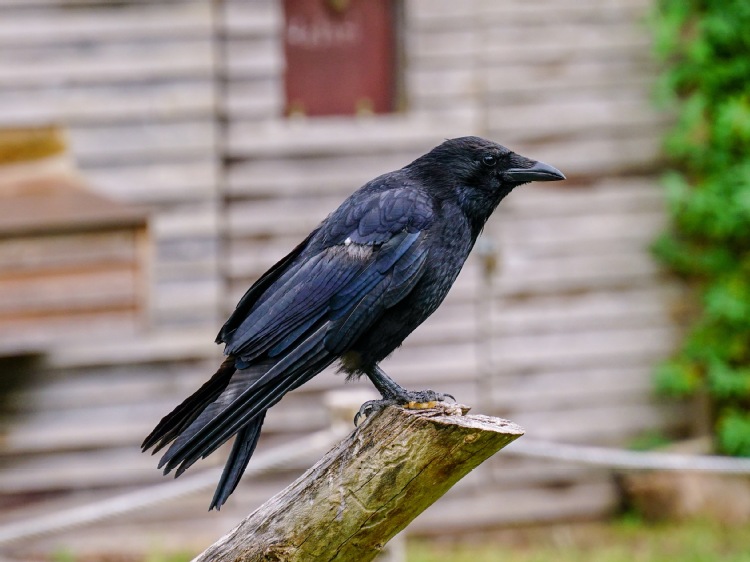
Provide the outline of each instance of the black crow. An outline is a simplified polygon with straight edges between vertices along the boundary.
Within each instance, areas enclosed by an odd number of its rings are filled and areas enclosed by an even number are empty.
[[[416,405],[443,400],[448,396],[430,390],[411,392],[398,385],[377,365],[400,345],[409,334],[437,309],[453,284],[485,224],[501,200],[516,187],[527,182],[562,180],[565,175],[550,165],[525,158],[496,143],[475,136],[448,140],[399,170],[379,176],[351,195],[290,253],[271,268],[245,294],[215,340],[225,344],[226,359],[209,381],[167,415],[144,441],[143,450],[153,447],[155,452],[172,442],[159,463],[165,474],[176,468],[177,477],[199,459],[207,456],[236,434],[235,441],[209,508],[220,508],[236,487],[255,448],[266,412],[289,391],[296,389],[336,361],[349,378],[367,375],[384,399],[366,403],[359,413],[367,413],[386,404]]]

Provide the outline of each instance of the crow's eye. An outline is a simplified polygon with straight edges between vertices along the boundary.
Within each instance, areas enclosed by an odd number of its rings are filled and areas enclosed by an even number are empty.
[[[482,160],[483,164],[489,167],[493,167],[497,164],[497,160],[495,156],[491,155],[486,155],[482,157]]]

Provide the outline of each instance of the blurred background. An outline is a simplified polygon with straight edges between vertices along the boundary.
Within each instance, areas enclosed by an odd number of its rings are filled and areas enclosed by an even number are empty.
[[[444,305],[383,366],[405,387],[449,391],[477,412],[509,418],[526,429],[526,439],[623,449],[665,447],[689,454],[722,453],[750,456],[750,337],[750,271],[745,247],[750,223],[750,122],[748,8],[741,0],[715,3],[644,0],[149,0],[0,0],[0,529],[54,514],[167,482],[152,457],[140,454],[138,445],[158,420],[213,373],[222,350],[212,343],[221,323],[248,286],[298,242],[351,192],[374,176],[401,167],[446,138],[478,134],[558,167],[569,179],[559,184],[523,186],[502,203]],[[390,555],[410,560],[582,559],[579,545],[594,549],[593,560],[632,560],[636,550],[651,559],[748,560],[750,541],[737,526],[750,520],[748,476],[623,471],[528,456],[512,445],[467,477],[407,529],[408,546]],[[220,513],[206,513],[211,487],[118,514],[0,545],[8,560],[184,560],[204,549],[317,460],[317,452],[266,473],[250,465],[241,485]],[[355,402],[372,390],[327,372],[285,398],[268,416],[258,453],[331,426],[331,391],[356,393]],[[217,453],[182,477],[224,463]],[[654,526],[653,520],[690,520],[674,527]]]

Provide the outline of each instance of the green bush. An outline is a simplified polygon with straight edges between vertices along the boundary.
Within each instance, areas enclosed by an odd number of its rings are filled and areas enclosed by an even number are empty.
[[[664,147],[674,169],[664,179],[672,226],[654,244],[655,253],[677,273],[694,284],[699,303],[698,311],[676,357],[658,368],[656,379],[659,389],[671,395],[684,397],[703,392],[710,396],[714,412],[717,444],[724,453],[750,457],[750,0],[658,0],[652,20],[655,46],[664,68],[657,92],[664,106],[677,109],[676,123],[666,136]]]

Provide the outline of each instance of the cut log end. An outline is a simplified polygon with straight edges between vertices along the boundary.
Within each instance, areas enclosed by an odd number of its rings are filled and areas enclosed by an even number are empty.
[[[199,556],[196,562],[276,560],[301,561],[372,560],[389,540],[465,475],[499,450],[523,434],[520,427],[506,420],[482,415],[465,415],[469,408],[458,404],[439,403],[436,408],[412,410],[392,406],[366,420],[296,481],[255,511],[230,533]]]

